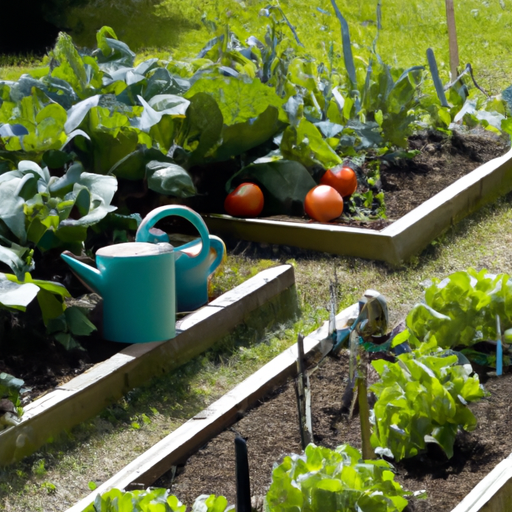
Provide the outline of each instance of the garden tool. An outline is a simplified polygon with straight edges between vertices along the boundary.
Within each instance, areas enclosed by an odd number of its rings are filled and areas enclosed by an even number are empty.
[[[200,215],[188,207],[176,205],[167,205],[153,210],[144,218],[137,231],[136,236],[136,242],[156,242],[169,241],[168,235],[160,230],[155,230],[154,225],[160,220],[166,217],[173,216],[182,217],[192,223],[199,233],[200,238],[175,248],[175,259],[176,299],[178,312],[191,311],[200,307],[208,302],[208,279],[222,261],[226,253],[225,246],[222,240],[214,235],[210,235],[206,226]]]
[[[359,302],[360,313],[350,327],[344,328],[336,331],[335,334],[334,344],[331,353],[338,354],[343,346],[347,344],[351,333],[356,328],[360,334],[367,332],[382,335],[386,333],[388,322],[388,311],[385,298],[377,291],[369,289],[365,291],[363,296]]]
[[[96,253],[96,269],[76,259],[72,253],[65,251],[61,255],[84,285],[103,298],[103,338],[113,341],[128,343],[140,343],[166,340],[175,337],[176,302],[175,297],[175,271],[173,247],[168,243],[153,243],[132,242],[113,245],[101,248]]]

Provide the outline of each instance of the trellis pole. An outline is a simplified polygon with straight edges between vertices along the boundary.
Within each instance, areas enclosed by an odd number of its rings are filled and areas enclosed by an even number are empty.
[[[458,75],[459,58],[458,49],[455,18],[454,8],[454,4],[453,0],[445,0],[447,24],[448,28],[449,47],[450,67],[450,72],[451,76],[450,81],[454,81]]]

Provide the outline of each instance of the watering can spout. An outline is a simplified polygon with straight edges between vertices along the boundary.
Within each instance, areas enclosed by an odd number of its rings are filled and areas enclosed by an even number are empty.
[[[102,297],[102,294],[103,283],[101,274],[99,270],[84,263],[79,260],[69,251],[64,251],[61,255],[61,257],[71,268],[80,281],[88,288]]]

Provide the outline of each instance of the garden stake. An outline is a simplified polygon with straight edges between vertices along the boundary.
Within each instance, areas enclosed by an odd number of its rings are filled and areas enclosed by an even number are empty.
[[[447,24],[448,28],[449,47],[450,65],[450,72],[452,82],[457,77],[458,73],[459,59],[457,38],[455,18],[454,8],[454,4],[453,0],[445,0]]]
[[[297,364],[298,374],[295,385],[298,408],[299,425],[302,449],[304,450],[313,440],[311,410],[311,398],[309,382],[309,378],[304,367],[304,349],[303,342],[304,338],[302,334],[299,334],[297,342],[298,350],[298,355]]]
[[[503,364],[502,355],[502,350],[501,333],[500,318],[497,314],[496,321],[497,340],[496,353],[496,375],[501,377],[502,373]]]
[[[235,438],[236,473],[236,512],[251,512],[250,476],[249,471],[247,445],[245,440],[238,435]]]
[[[387,331],[388,321],[388,313],[386,301],[380,293],[374,290],[367,290],[359,302],[360,312],[353,331],[350,334],[349,385],[355,393],[352,399],[348,418],[352,417],[357,396],[359,408],[362,445],[362,454],[364,459],[373,459],[374,455],[370,441],[371,433],[369,416],[370,416],[367,394],[367,370],[368,358],[364,356],[366,352],[362,349],[361,343],[371,343],[373,335],[382,335]]]
[[[362,362],[360,366],[361,372],[358,371],[357,386],[358,400],[360,420],[362,444],[362,455],[364,460],[375,458],[370,441],[371,433],[369,416],[370,417],[369,407],[367,397],[367,380],[366,361]]]

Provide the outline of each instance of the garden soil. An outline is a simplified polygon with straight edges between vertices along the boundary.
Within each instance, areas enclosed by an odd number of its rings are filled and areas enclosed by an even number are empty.
[[[154,485],[169,488],[184,503],[190,504],[201,494],[225,495],[231,505],[236,501],[234,440],[237,433],[247,441],[253,505],[260,505],[270,484],[273,465],[287,455],[301,452],[297,407],[294,382],[290,381],[274,391],[252,409],[244,413],[236,424],[210,441],[178,468],[173,480],[171,472],[165,475]],[[507,373],[500,377],[481,377],[489,396],[469,406],[479,421],[474,432],[460,431],[456,439],[453,458],[449,460],[436,445],[430,445],[427,452],[414,458],[395,463],[396,479],[406,489],[411,491],[426,490],[427,498],[423,500],[410,499],[406,512],[449,512],[473,489],[475,485],[512,451],[512,440],[509,427],[512,418],[511,405],[512,373]],[[347,383],[348,371],[348,356],[343,352],[339,357],[326,359],[310,377],[314,443],[331,448],[347,443],[361,450],[359,417],[355,414],[351,420],[347,414],[341,414],[342,395]]]
[[[386,211],[386,219],[350,220],[348,216],[350,205],[345,204],[344,215],[339,219],[333,220],[332,224],[360,227],[376,230],[380,230],[394,222],[482,164],[505,153],[511,147],[503,139],[488,131],[478,129],[468,133],[453,132],[452,136],[448,137],[439,132],[422,132],[410,137],[408,151],[418,153],[412,158],[397,158],[393,160],[382,160],[380,168],[380,180],[373,189],[374,193],[384,191]],[[315,222],[306,218],[283,216],[272,216],[267,219],[303,223]],[[364,176],[368,171],[370,158],[359,171]]]

